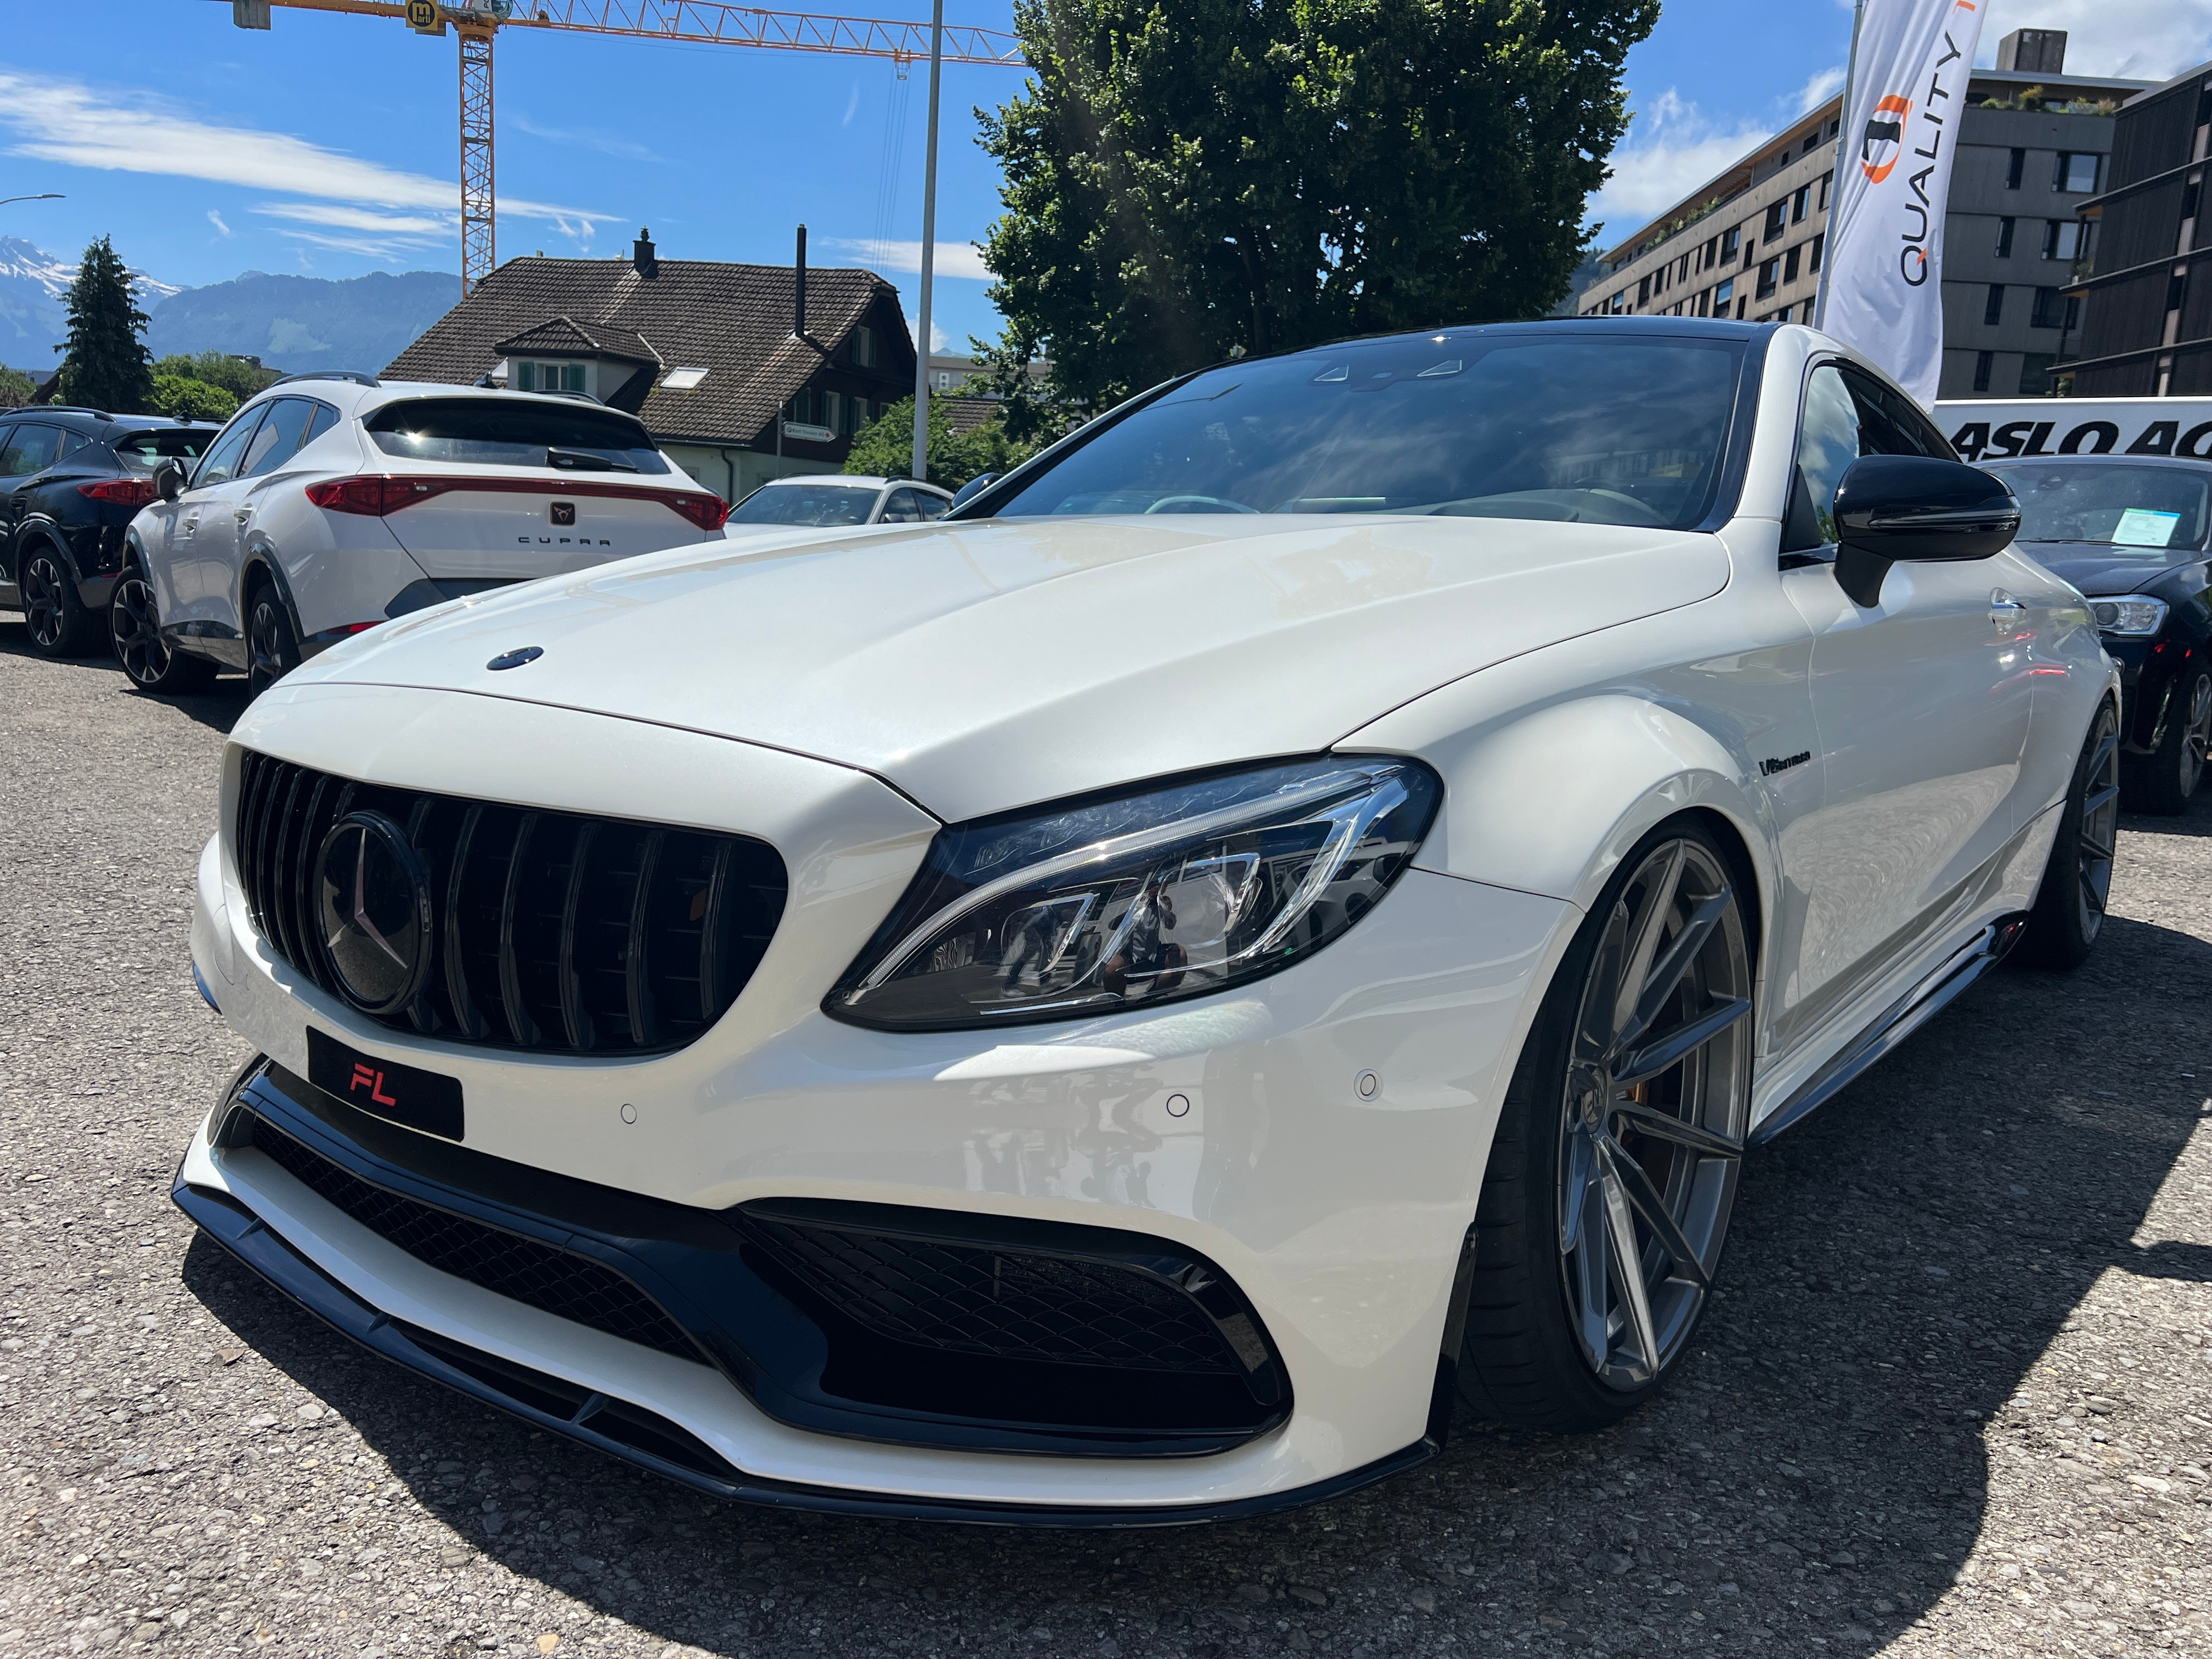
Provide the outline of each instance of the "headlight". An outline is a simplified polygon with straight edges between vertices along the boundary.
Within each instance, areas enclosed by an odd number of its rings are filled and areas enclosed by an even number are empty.
[[[1286,968],[1338,937],[1375,904],[1411,859],[1431,823],[1443,789],[1433,772],[1411,760],[1346,757],[1282,763],[1162,784],[1107,800],[1085,800],[944,830],[905,896],[824,1004],[826,1012],[856,1024],[894,1030],[939,1030],[1091,1016],[1206,994]]]
[[[2097,626],[2104,633],[2123,635],[2142,636],[2155,635],[2161,628],[2169,609],[2166,602],[2154,598],[2130,596],[2114,599],[2100,599],[2090,600],[2090,608]]]

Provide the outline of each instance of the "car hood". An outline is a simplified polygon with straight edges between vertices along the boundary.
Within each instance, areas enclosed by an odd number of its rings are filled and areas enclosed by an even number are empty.
[[[1024,520],[855,530],[841,536],[683,547],[509,589],[377,628],[295,670],[295,680],[437,688],[604,713],[768,744],[875,772],[948,821],[1190,769],[1322,750],[1395,707],[1469,672],[1543,646],[1708,598],[1729,581],[1727,551],[1711,535],[1590,525],[1443,518],[1280,518]],[[511,671],[486,666],[500,653],[535,646],[543,654]]]
[[[2135,554],[2121,553],[2111,544],[2070,542],[2048,543],[2020,542],[2014,548],[2088,597],[2128,594],[2150,586],[2181,567]]]

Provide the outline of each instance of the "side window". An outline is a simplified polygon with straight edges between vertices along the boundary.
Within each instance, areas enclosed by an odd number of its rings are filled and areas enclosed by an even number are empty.
[[[1863,451],[1860,412],[1839,371],[1831,363],[1814,369],[1805,395],[1797,453],[1782,544],[1783,552],[1815,551],[1837,541],[1832,505],[1844,473]]]
[[[261,422],[269,405],[262,404],[243,412],[221,434],[207,453],[193,477],[191,487],[195,489],[224,483],[237,476],[239,458],[246,445]]]
[[[290,459],[306,441],[306,431],[318,405],[305,398],[289,398],[277,400],[249,444],[239,466],[238,477],[261,477],[274,471]]]
[[[314,413],[308,425],[301,447],[313,443],[337,423],[339,413],[330,405],[317,402],[313,404]]]
[[[0,476],[19,477],[39,472],[53,465],[58,457],[64,434],[60,428],[27,422],[18,424],[9,435],[5,453],[0,453]]]
[[[1859,410],[1863,435],[1863,453],[1923,456],[1947,459],[1955,459],[1954,452],[1916,404],[1861,374],[1844,371],[1844,378]]]
[[[931,492],[914,491],[922,521],[932,521],[942,517],[948,509],[950,504],[945,498]]]
[[[916,492],[906,488],[892,492],[879,517],[878,522],[893,523],[921,522],[922,514],[916,502]]]

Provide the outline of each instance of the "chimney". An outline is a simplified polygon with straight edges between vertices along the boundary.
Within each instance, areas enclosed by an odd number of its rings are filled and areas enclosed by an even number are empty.
[[[805,225],[802,223],[797,227],[794,276],[794,337],[803,340],[807,337],[806,321],[806,251],[807,232]]]
[[[641,228],[633,247],[633,265],[638,275],[650,280],[657,276],[657,257],[648,228]]]
[[[2002,37],[1997,47],[1996,68],[2001,71],[2033,74],[2063,74],[2068,35],[2065,30],[2022,28]]]

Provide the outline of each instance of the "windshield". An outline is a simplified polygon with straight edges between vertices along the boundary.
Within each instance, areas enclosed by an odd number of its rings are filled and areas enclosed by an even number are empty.
[[[381,452],[393,456],[423,460],[551,468],[569,471],[610,471],[664,474],[671,470],[641,424],[619,413],[545,398],[414,399],[389,404],[369,414],[363,427]]]
[[[2205,548],[2208,512],[2208,476],[2192,470],[2117,464],[1991,465],[1986,468],[2012,488],[2022,507],[2023,523],[2019,539],[2027,542],[2090,542],[2111,544],[2118,554],[2164,562],[2178,562]]]
[[[729,513],[728,524],[740,524],[835,526],[866,524],[878,492],[877,485],[810,484],[771,484],[759,488]]]
[[[1448,332],[1335,347],[1211,369],[1114,423],[1028,483],[997,514],[1410,513],[1686,528],[1706,516],[1718,484],[1742,351],[1734,341],[1528,335],[1500,338]]]

